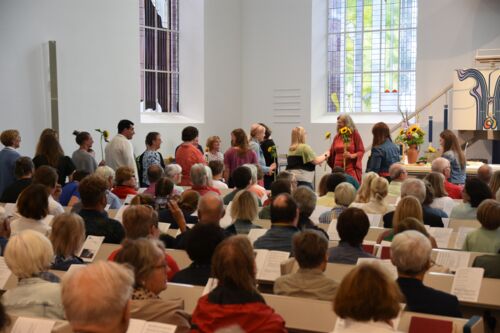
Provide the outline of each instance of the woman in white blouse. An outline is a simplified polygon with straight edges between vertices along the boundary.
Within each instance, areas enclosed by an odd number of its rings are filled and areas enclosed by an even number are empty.
[[[14,217],[11,223],[11,229],[12,235],[16,235],[22,231],[27,229],[39,232],[46,236],[48,236],[50,232],[50,227],[48,221],[52,216],[48,215],[49,210],[48,201],[48,194],[45,186],[38,184],[33,184],[29,186],[21,193],[17,202],[17,208],[18,212],[14,214]]]

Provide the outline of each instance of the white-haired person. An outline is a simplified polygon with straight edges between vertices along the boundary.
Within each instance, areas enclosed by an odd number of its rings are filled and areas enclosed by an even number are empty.
[[[442,216],[443,212],[430,207],[430,206],[424,204],[426,196],[426,188],[425,184],[422,180],[414,178],[409,178],[402,183],[401,190],[401,199],[407,196],[414,196],[419,202],[422,207],[423,217],[423,223],[432,227],[443,227]],[[384,228],[392,228],[393,221],[394,211],[392,211],[387,213],[383,216]]]
[[[65,274],[62,283],[62,301],[66,318],[69,322],[74,332],[109,333],[126,333],[128,328],[130,319],[130,298],[132,294],[134,281],[134,275],[131,270],[117,263],[105,261],[98,261],[79,269]]]
[[[131,297],[131,317],[148,321],[160,322],[177,326],[176,333],[190,332],[189,316],[184,310],[184,305],[182,300],[168,300],[160,298],[159,294],[167,288],[167,273],[169,268],[165,259],[165,250],[163,246],[159,241],[144,238],[140,238],[135,240],[126,240],[123,244],[121,249],[117,254],[115,258],[116,262],[129,265],[133,268],[135,276],[134,290]]]
[[[432,161],[431,168],[432,172],[437,172],[443,174],[444,178],[445,178],[444,183],[445,190],[452,199],[462,199],[462,194],[463,186],[455,184],[449,181],[448,180],[451,174],[451,165],[449,160],[443,157],[439,157]]]
[[[398,234],[394,238],[391,244],[391,261],[396,266],[398,273],[398,277],[397,281],[402,292],[406,299],[406,307],[410,311],[453,317],[462,317],[459,307],[459,303],[456,296],[428,287],[423,284],[424,275],[432,265],[431,256],[432,247],[431,243],[427,237],[421,233],[415,230],[409,230]]]
[[[96,169],[95,174],[103,178],[106,182],[108,188],[106,194],[107,204],[110,205],[108,209],[118,209],[122,206],[120,199],[115,194],[111,192],[114,184],[115,172],[111,167],[107,166],[100,166]]]
[[[182,180],[182,167],[178,164],[173,163],[166,165],[164,172],[164,176],[170,179],[174,184],[173,194],[176,195],[180,196],[184,190],[183,186],[179,186],[179,185]]]
[[[331,210],[322,213],[319,217],[319,222],[323,224],[329,224],[333,220],[338,219],[339,215],[350,206],[353,202],[356,196],[356,191],[355,187],[351,184],[347,182],[341,182],[335,189],[335,204]]]
[[[209,181],[209,176],[211,176],[211,170],[206,165],[201,163],[197,163],[192,165],[190,173],[190,176],[192,184],[191,189],[197,192],[202,196],[209,192],[214,192],[219,195],[222,193],[216,188],[210,186]],[[210,173],[207,172],[207,168]]]
[[[84,264],[84,261],[77,255],[85,240],[85,227],[83,219],[79,215],[67,213],[64,213],[54,218],[52,222],[52,230],[50,236],[50,240],[52,244],[55,256],[50,269],[67,271],[72,264]]]
[[[252,176],[251,180],[251,184],[248,188],[249,191],[254,193],[260,201],[260,202],[264,202],[268,199],[267,192],[265,188],[258,184],[258,172],[259,174],[258,166],[254,164],[245,164],[242,166],[249,168],[251,172]]]
[[[11,237],[7,245],[4,256],[7,266],[18,279],[18,283],[17,287],[7,290],[2,297],[2,301],[8,313],[18,316],[37,317],[41,317],[55,319],[64,319],[64,311],[61,300],[61,289],[58,278],[52,274],[48,272],[53,258],[53,253],[52,246],[49,240],[40,233],[32,230],[25,230]]]
[[[369,202],[365,203],[352,203],[350,207],[356,207],[362,209],[365,213],[370,214],[385,214],[393,209],[384,202],[384,201],[388,194],[388,188],[389,184],[386,178],[382,177],[378,177],[373,179],[370,185],[370,198]]]
[[[389,184],[389,188],[388,189],[389,195],[396,197],[400,196],[402,182],[408,178],[408,173],[406,169],[402,164],[398,163],[395,163],[390,166],[389,171],[389,176],[391,180]]]

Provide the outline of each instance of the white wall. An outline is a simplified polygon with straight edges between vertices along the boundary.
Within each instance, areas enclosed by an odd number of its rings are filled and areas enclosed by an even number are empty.
[[[224,146],[228,145],[230,130],[241,126],[247,131],[251,123],[258,121],[267,122],[274,130],[274,136],[282,153],[289,144],[290,129],[298,123],[307,129],[311,145],[319,153],[329,146],[322,136],[326,130],[335,131],[335,124],[311,122],[311,110],[320,112],[325,99],[321,89],[326,89],[326,76],[318,74],[318,69],[326,65],[321,37],[326,27],[326,0],[181,0],[181,31],[196,40],[185,40],[181,46],[181,71],[187,71],[189,75],[181,77],[183,102],[192,110],[199,107],[205,123],[199,124],[202,143],[208,135],[216,134],[222,137]],[[59,97],[61,141],[67,154],[76,148],[71,133],[73,129],[91,130],[98,127],[109,129],[113,134],[118,119],[128,118],[137,123],[137,136],[133,141],[137,153],[143,150],[143,138],[148,131],[159,130],[166,141],[161,153],[168,156],[179,142],[180,131],[186,124],[140,124],[139,113],[138,16],[137,1],[133,0],[47,0],[41,1],[5,0],[0,2],[0,74],[0,128],[20,128],[23,139],[22,153],[32,156],[39,132],[50,124],[48,97],[48,77],[43,45],[49,40],[56,40],[58,51]],[[500,47],[500,2],[491,0],[420,0],[419,6],[418,54],[417,61],[417,106],[421,105],[440,89],[450,83],[453,68],[473,66],[473,54],[477,48]],[[298,89],[300,95],[298,117],[276,117],[273,102],[274,89]],[[358,119],[357,123],[366,144],[371,142],[370,128],[375,121]],[[489,144],[479,143],[473,148],[480,155],[488,154]],[[440,121],[443,101],[439,101],[432,110]],[[436,123],[434,139],[442,128]],[[420,119],[422,124],[427,124],[427,114]]]
[[[71,132],[75,129],[91,131],[96,128],[104,128],[115,134],[118,119],[127,118],[135,122],[137,130],[133,143],[138,154],[144,149],[144,136],[151,130],[159,131],[166,142],[161,151],[166,155],[171,154],[174,148],[180,141],[180,131],[186,124],[140,124],[139,109],[139,57],[138,2],[134,0],[90,0],[86,1],[62,0],[32,1],[26,0],[10,0],[0,2],[0,74],[1,128],[20,128],[23,140],[21,153],[32,157],[40,130],[50,125],[50,113],[47,66],[44,50],[47,41],[55,40],[57,44],[59,91],[60,139],[66,153],[70,154],[76,147]],[[187,36],[180,45],[181,85],[181,103],[192,112],[196,107],[205,119],[205,123],[199,125],[202,140],[213,133],[222,134],[240,125],[240,32],[239,24],[240,14],[239,1],[229,0],[181,0],[180,11],[183,15],[180,27],[181,33]],[[97,141],[94,147],[99,157],[100,151]]]

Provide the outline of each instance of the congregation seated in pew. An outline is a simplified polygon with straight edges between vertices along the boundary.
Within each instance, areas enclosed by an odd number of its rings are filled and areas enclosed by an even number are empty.
[[[351,264],[356,264],[359,258],[374,258],[374,256],[364,251],[362,247],[363,240],[367,234],[370,227],[368,216],[360,208],[347,208],[338,218],[336,228],[340,237],[340,241],[337,247],[330,248],[328,252],[328,262],[334,263]]]
[[[322,229],[317,226],[316,223],[311,220],[311,216],[314,211],[316,207],[316,195],[309,187],[305,186],[299,186],[294,192],[292,196],[296,203],[299,211],[299,216],[297,224],[298,229],[302,231],[309,230],[313,230],[325,237],[326,241],[329,239],[328,234]]]
[[[134,274],[131,270],[114,262],[100,261],[65,274],[62,283],[61,296],[65,314],[74,332],[110,333],[108,332],[125,333],[129,325],[130,315],[129,301],[133,292]]]
[[[462,194],[463,198],[463,202],[455,206],[451,211],[450,218],[457,219],[475,219],[477,214],[477,210],[479,206],[483,201],[487,199],[491,199],[493,196],[490,189],[488,185],[476,178],[472,178],[467,180],[464,187]]]
[[[189,316],[184,310],[184,305],[182,300],[168,300],[162,299],[158,296],[167,286],[167,273],[170,269],[165,258],[165,250],[162,244],[158,240],[143,238],[132,240],[129,239],[125,240],[122,247],[115,256],[116,263],[128,264],[133,268],[135,277],[134,289],[131,296],[130,315],[134,318],[150,321],[160,322],[177,326],[176,333],[182,333],[189,332],[190,327]]]
[[[326,177],[325,186],[327,193],[319,197],[317,201],[317,205],[328,207],[335,207],[335,190],[337,186],[347,180],[345,176],[341,173],[331,173],[324,176]]]
[[[469,251],[491,253],[498,253],[500,249],[500,202],[492,199],[485,199],[479,206],[477,210],[477,218],[481,225],[481,227],[472,232],[468,233],[464,242],[463,249]]]
[[[61,300],[61,289],[58,277],[48,272],[53,258],[53,252],[52,245],[46,237],[37,231],[29,230],[25,230],[11,237],[6,248],[4,256],[7,265],[14,275],[19,279],[17,287],[7,290],[2,297],[2,301],[8,313],[20,316],[26,316],[50,318],[55,319],[64,319],[65,317],[63,306]]]
[[[338,219],[339,215],[351,205],[355,199],[356,195],[356,190],[353,185],[347,182],[343,182],[336,186],[335,193],[335,204],[330,211],[323,212],[319,217],[319,223],[325,224],[329,224],[333,220]]]
[[[128,166],[122,166],[116,169],[115,178],[115,183],[111,191],[119,198],[124,201],[128,195],[135,195],[138,193],[136,189],[137,185],[137,180],[134,174],[134,169]]]
[[[53,218],[52,229],[50,237],[54,252],[54,258],[50,269],[67,271],[72,264],[84,264],[84,261],[78,256],[78,252],[81,248],[85,240],[85,227],[83,219],[78,215],[70,213],[65,213]]]
[[[61,190],[57,182],[58,176],[56,169],[50,166],[46,165],[42,165],[35,170],[33,177],[32,184],[39,184],[45,186],[46,190],[49,194],[48,201],[48,214],[55,216],[64,213],[64,209],[58,201],[59,196]]]
[[[276,181],[272,182],[270,196],[266,205],[266,202],[260,211],[259,210],[258,217],[261,219],[271,219],[270,212],[270,200],[276,197],[280,194],[285,193],[292,194],[292,184],[290,180],[284,179],[277,179]],[[292,173],[291,175],[295,176]]]
[[[258,198],[254,193],[248,190],[241,190],[234,197],[231,204],[229,213],[232,220],[231,225],[225,228],[227,232],[233,234],[243,234],[245,235],[249,233],[251,229],[261,229],[262,227],[254,223],[258,216]]]
[[[105,210],[107,203],[107,199],[106,195],[107,187],[106,181],[101,177],[97,175],[89,175],[80,182],[79,189],[81,198],[82,208],[79,212],[85,223],[86,235],[105,236],[104,243],[120,244],[125,235],[123,227],[118,221],[110,218]]]
[[[423,217],[423,223],[432,227],[443,227],[442,217],[435,212],[433,208],[423,205],[425,199],[426,193],[426,188],[424,183],[421,179],[412,178],[405,180],[401,186],[401,200],[407,196],[412,196],[416,198],[420,204],[422,209]],[[383,216],[384,226],[386,228],[392,228],[393,224],[393,216],[395,215],[395,211],[387,213]]]
[[[421,233],[414,230],[410,230],[397,234],[394,238],[391,244],[391,261],[397,267],[398,273],[398,283],[401,290],[405,297],[407,309],[411,311],[454,317],[462,317],[459,307],[459,303],[456,296],[428,287],[423,284],[423,279],[425,274],[431,266],[431,242]]]
[[[207,223],[199,223],[192,228],[186,236],[186,251],[192,262],[188,267],[176,272],[170,280],[175,283],[179,283],[204,286],[207,282],[211,275],[211,263],[213,254],[218,244],[224,240],[225,235],[222,229],[218,225]]]
[[[335,298],[333,302],[334,313],[344,321],[336,324],[335,333],[373,332],[382,333],[395,332],[397,328],[394,325],[394,320],[399,314],[401,309],[400,304],[403,298],[397,285],[384,270],[376,265],[362,264],[357,266],[346,275],[340,284]]]
[[[253,249],[247,237],[239,235],[228,238],[222,242],[216,249],[212,263],[212,269],[215,277],[218,281],[217,287],[199,299],[192,316],[192,332],[214,332],[221,328],[235,325],[245,332],[286,332],[285,323],[281,316],[275,313],[273,309],[266,304],[256,287],[256,275]]]
[[[324,273],[327,263],[327,259],[328,241],[316,232],[311,230],[307,230],[296,234],[293,238],[293,243],[294,255],[299,265],[299,270],[294,273],[282,276],[275,281],[274,286],[274,293],[278,295],[294,296],[299,297],[331,301],[334,297],[338,286],[337,282],[325,276]]]
[[[371,181],[370,190],[370,200],[365,203],[352,203],[351,206],[352,207],[360,208],[368,214],[380,214],[382,215],[394,209],[385,203],[385,199],[388,193],[388,181],[383,177],[377,176]]]
[[[0,202],[7,203],[16,203],[17,200],[21,192],[28,186],[32,183],[32,178],[34,171],[34,165],[31,159],[27,156],[23,156],[18,158],[15,162],[14,174],[16,178],[11,184],[7,186],[1,195]]]
[[[45,187],[39,184],[31,184],[21,194],[17,203],[17,211],[10,223],[12,235],[16,235],[24,230],[33,230],[39,232],[47,237],[50,232],[49,220],[52,217],[48,215],[49,210],[48,201],[49,196]]]
[[[125,240],[134,240],[142,238],[148,238],[158,240],[160,232],[158,225],[158,215],[156,211],[149,206],[143,205],[130,205],[123,214],[123,225],[125,232]],[[164,258],[169,268],[167,276],[170,280],[179,271],[179,267],[173,258],[165,252]],[[114,261],[121,249],[119,248],[111,253],[108,258],[108,260]]]

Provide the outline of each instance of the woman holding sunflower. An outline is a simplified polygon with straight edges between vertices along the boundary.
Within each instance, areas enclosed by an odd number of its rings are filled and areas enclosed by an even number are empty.
[[[291,138],[291,145],[290,145],[287,157],[287,167],[286,169],[295,175],[299,186],[304,185],[314,189],[313,185],[315,166],[322,163],[327,160],[330,155],[328,151],[321,155],[317,156],[309,145],[305,143],[306,141],[306,130],[302,127],[296,127],[292,129]]]
[[[379,122],[374,125],[372,129],[373,138],[371,154],[368,160],[366,172],[372,171],[378,173],[379,176],[387,178],[389,177],[389,168],[392,164],[400,161],[399,147],[391,141],[389,126],[383,122]]]
[[[327,163],[332,169],[335,167],[342,167],[346,173],[354,177],[359,182],[361,182],[362,172],[362,160],[364,153],[364,147],[363,142],[355,125],[350,116],[346,115],[340,115],[337,119],[337,134],[332,143],[330,150],[330,157]]]

